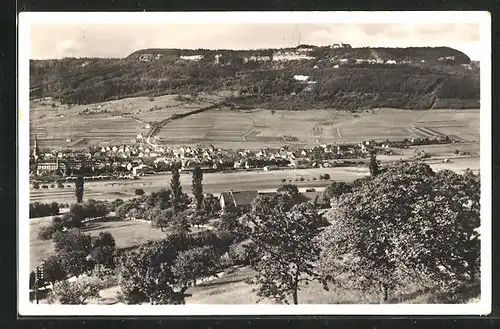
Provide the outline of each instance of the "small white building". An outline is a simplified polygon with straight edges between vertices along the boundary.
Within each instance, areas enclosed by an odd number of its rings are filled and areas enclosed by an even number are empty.
[[[309,80],[309,76],[301,75],[294,75],[294,77],[293,78],[298,81],[304,82]]]
[[[188,56],[180,56],[181,59],[191,61],[199,61],[205,56],[201,55],[190,55]]]
[[[270,61],[272,60],[271,56],[264,56],[258,55],[254,55],[248,58],[249,61],[262,62]]]

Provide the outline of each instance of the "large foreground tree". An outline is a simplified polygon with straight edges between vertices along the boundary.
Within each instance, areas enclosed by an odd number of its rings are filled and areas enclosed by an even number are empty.
[[[186,291],[189,286],[183,278],[179,278],[171,269],[175,263],[178,253],[186,248],[186,236],[169,235],[166,239],[145,245],[126,254],[122,260],[119,269],[120,286],[126,299],[132,304],[140,303],[146,301],[153,305],[162,304],[185,304]]]
[[[319,256],[319,250],[313,240],[327,224],[325,220],[310,203],[303,203],[296,205],[292,204],[293,196],[286,194],[278,194],[271,197],[258,197],[246,219],[247,235],[255,244],[255,249],[258,256],[253,259],[252,266],[258,273],[254,281],[259,287],[257,292],[260,297],[273,299],[278,302],[289,303],[288,298],[291,297],[294,304],[299,304],[298,293],[302,283],[307,284],[311,281],[322,279],[315,270],[315,264]]]
[[[422,278],[449,287],[461,282],[475,279],[479,266],[479,181],[479,177],[469,172],[463,175],[448,171],[433,172],[429,165],[418,163],[401,163],[370,179],[364,181],[351,193],[345,194],[328,215],[332,225],[324,231],[319,240],[322,246],[321,265],[326,275],[338,283],[351,284],[366,290],[376,289],[381,292],[381,299],[387,302],[391,293],[397,286],[406,284],[409,280]]]

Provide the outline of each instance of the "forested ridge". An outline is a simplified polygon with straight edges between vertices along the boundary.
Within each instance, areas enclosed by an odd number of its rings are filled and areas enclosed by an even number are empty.
[[[456,50],[444,47],[400,48],[341,48],[315,47],[306,53],[308,59],[292,61],[232,61],[228,64],[218,64],[214,61],[215,55],[237,58],[256,56],[272,56],[273,52],[293,52],[295,48],[276,50],[218,50],[146,49],[135,52],[125,58],[67,58],[55,60],[30,60],[30,81],[31,97],[54,97],[65,103],[76,104],[85,104],[136,96],[151,96],[173,93],[184,93],[215,92],[223,90],[239,91],[241,95],[250,95],[253,105],[267,106],[279,109],[335,108],[356,109],[380,107],[390,107],[414,109],[443,108],[479,108],[479,67],[471,62],[466,55]],[[294,75],[309,75],[309,83],[296,81]],[[180,56],[203,55],[200,61],[189,61]],[[389,60],[397,63],[387,64]]]

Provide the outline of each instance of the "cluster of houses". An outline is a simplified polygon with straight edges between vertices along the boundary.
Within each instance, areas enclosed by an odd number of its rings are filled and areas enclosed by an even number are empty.
[[[315,168],[341,166],[348,159],[363,159],[375,149],[378,153],[395,154],[394,149],[422,145],[448,143],[455,142],[447,136],[432,138],[416,138],[399,141],[392,141],[378,142],[370,140],[354,144],[328,145],[318,145],[312,148],[292,149],[288,146],[275,149],[267,148],[256,150],[245,149],[241,150],[228,150],[216,148],[212,145],[195,147],[183,146],[179,147],[159,146],[148,146],[142,143],[131,145],[120,145],[97,147],[93,147],[83,150],[78,150],[55,151],[43,153],[39,150],[36,137],[31,159],[36,166],[32,173],[36,175],[58,171],[63,175],[70,175],[75,172],[85,170],[89,172],[102,173],[122,173],[126,172],[136,177],[149,172],[169,170],[174,165],[186,172],[192,171],[196,166],[205,171],[217,171],[247,169],[260,169],[267,171],[289,168]]]

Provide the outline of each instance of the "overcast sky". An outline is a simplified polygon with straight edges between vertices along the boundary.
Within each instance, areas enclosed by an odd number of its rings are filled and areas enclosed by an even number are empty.
[[[413,46],[448,46],[464,52],[474,60],[481,56],[479,24],[468,23],[454,24],[449,23],[437,24],[402,24],[398,23],[352,24],[347,23],[333,24],[316,24],[306,23],[294,24],[286,23],[272,24],[266,23],[254,24],[246,23],[162,24],[98,24],[94,23],[80,24],[57,24],[37,23],[30,26],[30,59],[46,59],[68,57],[124,57],[137,50],[147,48],[185,48],[238,49],[276,48],[301,44],[327,45],[340,42],[350,43],[353,47],[364,46],[408,47]]]

